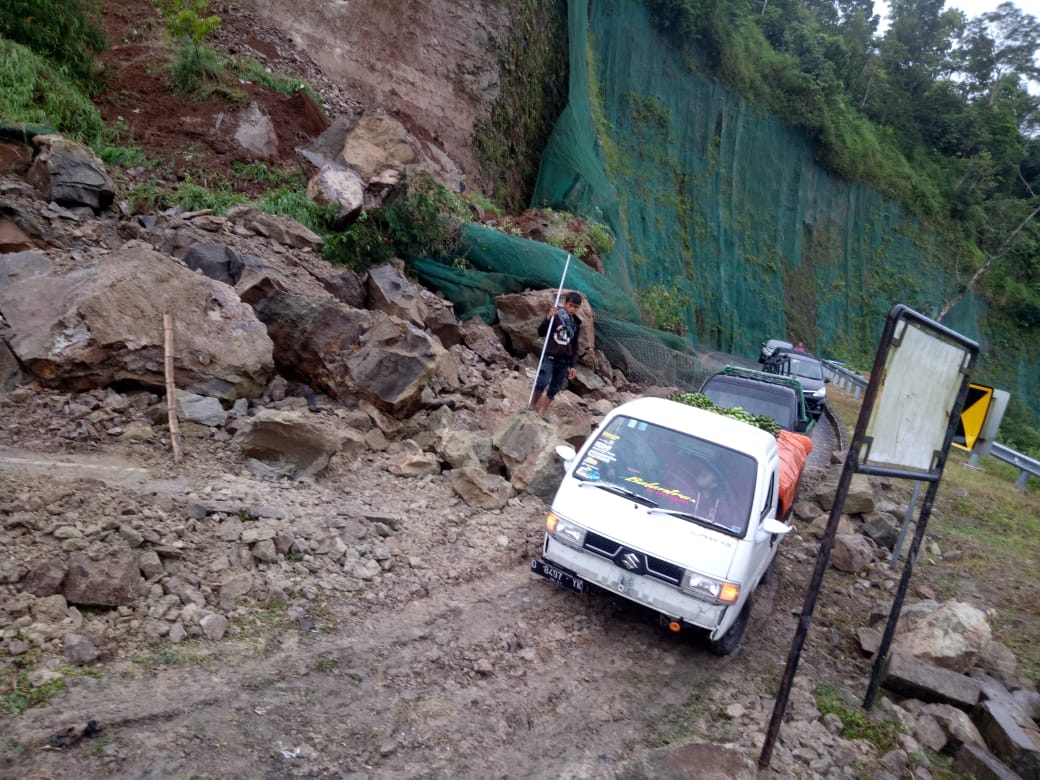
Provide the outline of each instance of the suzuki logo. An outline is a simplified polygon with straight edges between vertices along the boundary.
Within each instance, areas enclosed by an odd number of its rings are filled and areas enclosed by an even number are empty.
[[[620,561],[623,566],[631,571],[637,571],[641,566],[640,556],[634,552],[629,552],[623,556]]]

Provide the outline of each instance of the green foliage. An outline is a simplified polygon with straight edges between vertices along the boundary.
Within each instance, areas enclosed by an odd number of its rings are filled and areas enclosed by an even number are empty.
[[[301,182],[300,174],[292,174],[272,168],[264,161],[255,161],[250,163],[232,162],[232,174],[233,178],[242,182],[273,187],[286,187],[299,186]]]
[[[380,208],[367,212],[344,232],[329,236],[323,253],[328,259],[360,270],[396,257],[409,261],[417,256],[451,262],[457,258],[459,224],[470,219],[469,209],[459,196],[425,174],[405,178],[390,191]]]
[[[675,333],[681,336],[686,334],[687,326],[684,314],[687,303],[675,288],[668,288],[661,284],[656,283],[639,291],[638,296],[639,305],[646,322],[657,329]]]
[[[174,42],[171,69],[172,84],[177,93],[195,99],[205,98],[220,83],[226,68],[225,60],[211,47],[203,41],[221,23],[220,17],[216,15],[205,16],[209,4],[208,0],[155,0],[168,32]]]
[[[757,427],[771,434],[775,437],[779,435],[781,428],[775,419],[765,416],[751,414],[740,407],[724,408],[718,406],[705,395],[701,393],[675,393],[667,397],[671,400],[735,419]]]
[[[613,251],[616,243],[616,239],[609,227],[602,223],[594,220],[588,220],[588,238],[597,254],[601,255],[606,255]]]
[[[158,210],[168,204],[168,194],[153,181],[149,181],[134,186],[129,189],[126,196],[132,214],[150,213]]]
[[[96,86],[98,73],[93,55],[104,50],[107,45],[100,24],[100,15],[97,0],[5,0],[0,6],[0,37],[23,45],[39,56],[48,60],[69,79],[78,82],[82,86]],[[0,70],[7,70],[4,64]],[[0,62],[6,62],[6,56]]]
[[[98,138],[103,127],[100,114],[80,88],[61,71],[26,47],[0,38],[0,119],[9,124],[34,124],[49,125],[72,137],[89,143]]]
[[[240,55],[232,58],[231,63],[232,68],[241,80],[257,84],[287,96],[291,96],[301,91],[307,94],[315,105],[321,108],[322,102],[320,96],[306,83],[298,79],[270,70],[253,58]]]
[[[146,168],[154,168],[158,165],[158,161],[149,157],[141,150],[133,144],[132,133],[129,126],[121,116],[113,123],[103,127],[94,145],[94,149],[106,165],[127,168],[139,167]]]
[[[65,688],[63,679],[50,680],[39,685],[31,684],[27,670],[10,669],[0,673],[0,706],[5,714],[13,716],[19,714],[29,708],[45,702]]]
[[[315,232],[323,235],[329,233],[329,226],[336,213],[333,206],[320,206],[309,199],[305,191],[298,185],[294,187],[280,187],[266,194],[254,204],[261,210],[268,213],[289,216]]]
[[[841,736],[849,740],[863,739],[874,745],[880,756],[898,747],[900,728],[898,724],[888,719],[875,721],[868,717],[865,711],[850,701],[837,686],[825,683],[817,686],[814,692],[818,709],[823,714],[837,714],[844,726]]]
[[[207,45],[186,37],[180,39],[175,45],[171,65],[171,74],[173,87],[178,94],[195,99],[202,99],[212,92],[220,83],[225,71],[225,63],[222,57],[213,49]]]
[[[999,439],[1004,445],[1035,458],[1040,458],[1040,433],[1035,424],[1033,415],[1017,397],[1012,395],[1010,399],[999,429]]]
[[[221,22],[220,16],[214,15],[205,16],[208,9],[209,0],[156,0],[159,10],[169,33],[175,39],[187,39],[197,44],[201,43]]]
[[[195,211],[207,209],[212,209],[215,214],[223,214],[230,206],[247,203],[249,199],[243,194],[236,191],[223,179],[217,179],[212,182],[204,178],[200,181],[196,181],[190,174],[181,182],[170,196],[169,201],[188,211]]]
[[[489,119],[478,121],[473,136],[474,149],[488,180],[496,183],[493,197],[510,211],[519,211],[527,204],[537,176],[540,155],[566,102],[567,73],[566,4],[563,0],[509,0],[512,23],[509,36],[500,42],[499,91]],[[456,89],[463,94],[472,93],[474,100],[481,99],[479,80],[471,74],[460,73]]]

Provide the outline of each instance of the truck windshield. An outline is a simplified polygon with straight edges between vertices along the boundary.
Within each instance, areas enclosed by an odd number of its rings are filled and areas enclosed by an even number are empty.
[[[756,461],[749,456],[701,438],[625,416],[620,416],[613,419],[598,435],[575,468],[574,477],[582,481],[608,483],[630,490],[660,508],[675,510],[692,521],[742,537],[747,527],[755,485]]]

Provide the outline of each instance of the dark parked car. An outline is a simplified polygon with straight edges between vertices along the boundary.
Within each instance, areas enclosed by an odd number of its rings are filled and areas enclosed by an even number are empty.
[[[758,363],[764,363],[779,349],[793,349],[793,343],[779,339],[770,339],[762,343]]]
[[[777,349],[764,364],[764,371],[772,373],[795,377],[801,382],[810,413],[818,419],[826,402],[826,380],[822,363],[818,358],[810,354],[792,349]]]

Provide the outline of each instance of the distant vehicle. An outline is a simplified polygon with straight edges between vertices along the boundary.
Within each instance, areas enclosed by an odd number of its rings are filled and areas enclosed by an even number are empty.
[[[706,380],[700,391],[718,406],[725,408],[740,407],[751,414],[771,417],[776,420],[782,429],[810,435],[816,419],[809,413],[801,383],[798,378],[733,366],[727,366]]]
[[[777,349],[793,349],[793,343],[778,339],[771,339],[762,343],[758,363],[765,363],[774,353]]]
[[[818,419],[826,402],[826,380],[822,363],[818,358],[807,353],[779,347],[763,365],[766,372],[795,377],[801,382],[805,396],[806,403],[811,414]]]

